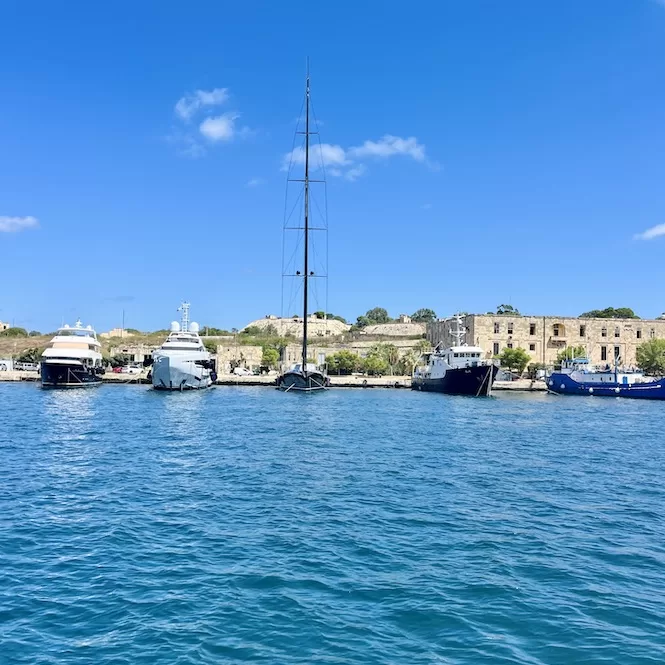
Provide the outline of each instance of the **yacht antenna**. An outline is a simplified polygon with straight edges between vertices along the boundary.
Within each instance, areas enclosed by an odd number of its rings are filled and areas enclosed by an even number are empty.
[[[181,322],[181,332],[188,332],[189,320],[189,313],[190,303],[183,301],[177,311],[182,311]]]
[[[454,328],[451,327],[449,331],[451,335],[456,342],[456,346],[462,346],[466,333],[465,329],[462,326],[462,316],[458,313],[453,316],[452,319],[455,324]]]

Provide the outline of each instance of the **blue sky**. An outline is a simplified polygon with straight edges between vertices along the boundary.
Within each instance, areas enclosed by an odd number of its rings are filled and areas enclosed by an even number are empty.
[[[190,299],[195,320],[229,329],[281,309],[281,245],[285,187],[284,156],[290,151],[302,94],[305,56],[310,55],[313,94],[329,176],[329,309],[352,319],[369,308],[383,305],[394,315],[428,305],[443,315],[459,310],[484,312],[508,301],[526,313],[574,315],[591,308],[630,306],[646,318],[665,311],[661,290],[665,234],[665,3],[658,0],[454,0],[409,4],[391,1],[362,3],[230,2],[1,3],[0,61],[0,319],[47,331],[77,316],[103,330],[120,324],[124,307],[127,325],[145,330],[166,327],[181,299]]]

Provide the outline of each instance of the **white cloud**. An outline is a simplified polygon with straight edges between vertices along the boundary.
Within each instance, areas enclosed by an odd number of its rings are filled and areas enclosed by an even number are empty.
[[[430,203],[426,203],[422,205],[421,204],[421,209],[425,210],[429,210],[432,208],[432,204]]]
[[[382,158],[387,158],[396,155],[405,155],[410,157],[417,161],[422,162],[426,160],[425,151],[425,146],[419,143],[415,137],[410,137],[406,139],[390,135],[385,135],[378,141],[373,141],[367,140],[360,146],[349,148],[349,155],[355,158],[371,157]]]
[[[265,180],[261,178],[255,177],[256,178],[251,178],[246,184],[247,187],[256,187],[265,183]]]
[[[211,142],[228,141],[232,140],[236,133],[235,120],[241,115],[236,112],[228,112],[219,116],[206,118],[199,126],[200,133]]]
[[[367,170],[366,166],[363,164],[359,164],[347,170],[344,174],[345,179],[353,182],[359,177],[365,174]]]
[[[204,90],[197,90],[193,93],[185,95],[179,99],[175,106],[175,112],[183,121],[189,121],[201,108],[222,105],[229,99],[228,88],[216,88],[208,91]]]
[[[313,170],[322,166],[327,167],[327,173],[334,177],[342,177],[350,181],[354,181],[367,172],[367,167],[360,161],[364,158],[387,159],[396,155],[403,155],[436,168],[435,164],[429,162],[426,156],[425,146],[419,142],[415,137],[403,138],[391,135],[386,135],[377,141],[366,140],[361,146],[354,146],[346,149],[339,145],[325,144],[313,145],[310,154],[310,164]],[[285,155],[282,161],[282,170],[287,171],[290,166],[304,164],[305,156],[303,147],[298,147]]]
[[[39,226],[39,222],[35,217],[29,216],[20,217],[4,216],[0,216],[0,232],[12,233],[31,228],[35,228]]]
[[[650,240],[665,235],[665,224],[660,224],[645,230],[644,232],[634,235],[635,239]]]
[[[312,167],[328,166],[337,167],[346,165],[350,163],[346,156],[345,150],[341,146],[324,143],[311,146],[310,153],[310,158]],[[288,170],[289,165],[298,164],[304,164],[305,160],[305,151],[303,147],[298,147],[286,154],[283,159],[282,170]]]

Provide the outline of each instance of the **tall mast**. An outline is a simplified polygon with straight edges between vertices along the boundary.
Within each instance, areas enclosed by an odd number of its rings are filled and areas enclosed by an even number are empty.
[[[305,164],[304,187],[304,278],[303,335],[302,358],[302,368],[305,372],[307,368],[307,348],[308,308],[308,283],[309,271],[308,258],[309,204],[309,116],[310,94],[309,65],[309,61],[307,58],[306,89],[306,116],[305,139]]]

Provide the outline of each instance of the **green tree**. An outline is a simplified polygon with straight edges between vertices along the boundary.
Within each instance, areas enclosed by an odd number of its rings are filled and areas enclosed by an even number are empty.
[[[381,354],[385,359],[389,366],[391,375],[395,373],[394,371],[395,367],[399,361],[400,357],[400,353],[398,348],[393,344],[382,344],[380,351]]]
[[[10,327],[5,330],[0,332],[0,337],[28,337],[28,333],[26,329],[21,327]]]
[[[437,317],[435,311],[431,309],[427,308],[421,308],[415,312],[411,315],[411,319],[416,322],[431,322],[435,321]]]
[[[129,356],[125,354],[118,354],[111,357],[109,362],[112,367],[120,367],[124,366],[128,364],[130,360]]]
[[[362,359],[362,370],[369,375],[374,376],[385,375],[388,371],[388,364],[384,358],[380,355],[375,354],[373,355],[368,355],[366,358]]]
[[[365,314],[358,317],[355,325],[359,328],[363,328],[369,325],[383,324],[391,321],[387,311],[385,308],[377,307],[367,311]]]
[[[280,354],[278,350],[270,346],[263,346],[262,365],[267,366],[272,369],[276,368],[279,362],[280,358]]]
[[[586,349],[582,346],[575,347],[569,347],[561,351],[557,355],[556,362],[559,363],[563,362],[565,360],[570,360],[576,358],[585,358],[587,355]]]
[[[22,351],[15,359],[19,362],[27,362],[34,363],[39,362],[43,351],[44,350],[36,347]]]
[[[616,318],[639,319],[640,317],[636,315],[634,311],[630,308],[623,307],[619,308],[608,307],[602,310],[592,310],[582,313],[578,318]]]
[[[653,339],[638,346],[636,352],[637,366],[647,374],[652,375],[665,376],[665,339]]]
[[[204,337],[203,342],[205,347],[208,352],[212,354],[216,354],[217,352],[217,345],[215,341],[206,339]]]
[[[507,304],[502,304],[497,307],[496,314],[499,315],[514,315],[519,316],[520,312],[515,308],[511,305]]]
[[[406,375],[411,376],[417,364],[418,364],[419,356],[414,350],[409,350],[404,353],[397,364],[397,372],[402,375]]]
[[[248,326],[239,332],[241,335],[252,336],[258,336],[262,334],[262,329],[258,326]]]
[[[520,348],[505,348],[503,352],[498,357],[502,366],[521,375],[529,363],[531,359],[524,349]]]
[[[29,333],[30,338],[31,337],[42,336],[42,333],[39,331],[35,330],[31,330]]]
[[[226,330],[208,326],[201,326],[201,330],[205,336],[227,336],[231,334],[230,332]]]
[[[328,365],[329,372],[339,375],[348,375],[358,370],[361,364],[360,359],[358,355],[348,350],[341,350],[326,357]]]
[[[417,353],[419,357],[426,353],[431,352],[432,348],[430,342],[426,340],[419,340],[414,348],[415,352]]]

